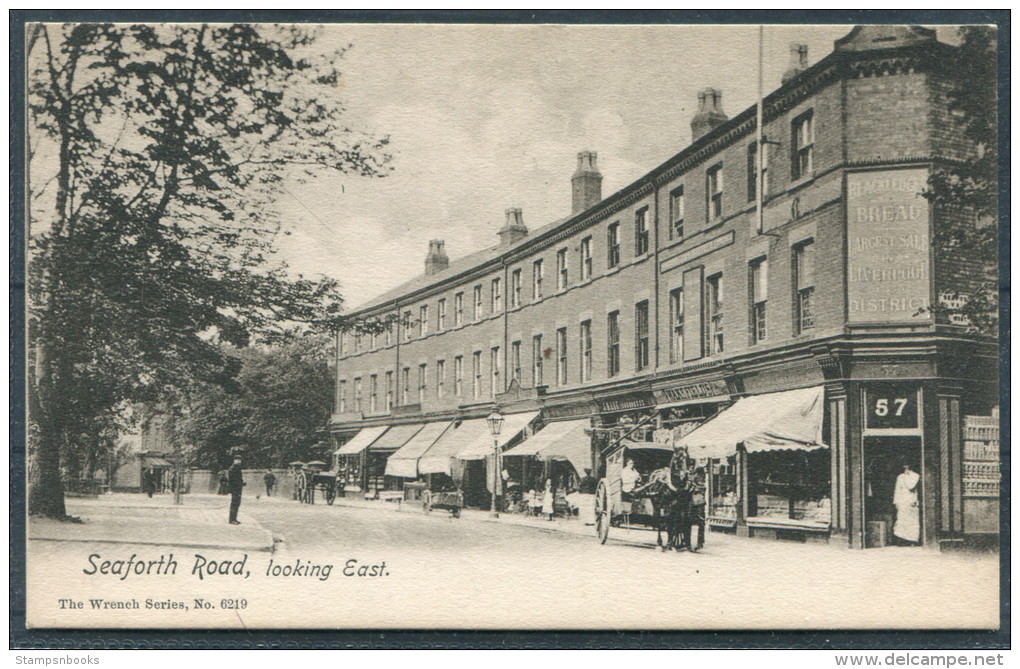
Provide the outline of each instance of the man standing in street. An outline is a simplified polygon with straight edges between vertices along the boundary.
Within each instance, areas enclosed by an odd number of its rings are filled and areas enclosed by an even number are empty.
[[[275,487],[276,479],[275,474],[271,471],[267,471],[264,476],[264,481],[266,492],[267,497],[271,496]]]
[[[227,471],[227,485],[231,498],[229,517],[229,523],[235,525],[240,523],[237,519],[238,510],[241,503],[241,498],[244,485],[243,474],[241,464],[241,458],[239,455],[234,457],[233,463]]]

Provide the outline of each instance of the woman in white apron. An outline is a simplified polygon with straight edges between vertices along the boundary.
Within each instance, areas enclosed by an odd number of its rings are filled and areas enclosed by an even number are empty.
[[[893,498],[893,503],[896,510],[896,517],[893,529],[894,537],[911,544],[918,544],[920,540],[920,513],[917,490],[920,477],[918,473],[914,472],[906,462],[903,466],[903,471],[896,480]]]
[[[553,483],[551,479],[547,479],[546,482],[542,497],[542,513],[547,514],[549,522],[553,520],[554,508],[554,496]]]

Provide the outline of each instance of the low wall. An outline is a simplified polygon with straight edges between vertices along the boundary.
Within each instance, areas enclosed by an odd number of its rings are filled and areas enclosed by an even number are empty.
[[[191,491],[200,494],[216,494],[219,489],[219,472],[214,472],[210,470],[192,470],[192,478]],[[245,484],[245,494],[262,496],[266,494],[264,479],[267,469],[244,469],[243,474]],[[276,483],[273,496],[291,498],[294,490],[294,477],[292,471],[285,469],[271,469],[276,477]]]

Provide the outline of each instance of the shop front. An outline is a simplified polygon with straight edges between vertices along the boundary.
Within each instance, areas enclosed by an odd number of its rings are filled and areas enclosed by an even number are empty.
[[[426,424],[398,450],[388,457],[384,475],[392,479],[402,481],[403,496],[406,501],[418,501],[426,488],[426,482],[422,479],[425,475],[419,473],[419,460],[443,435],[453,425],[453,421],[441,421]]]
[[[364,479],[365,479],[365,493],[377,497],[384,493],[394,493],[402,490],[403,477],[386,476],[387,464],[389,457],[398,451],[424,427],[423,423],[393,425],[369,446],[366,451]]]
[[[510,496],[517,509],[526,512],[535,500],[543,494],[548,482],[553,489],[554,512],[570,516],[576,508],[584,520],[588,518],[594,495],[580,490],[582,479],[594,469],[592,458],[590,419],[576,419],[550,423],[522,443],[504,453],[503,458],[510,479],[519,484],[517,493]]]
[[[487,434],[491,440],[490,430],[484,418],[455,420],[418,460],[418,474],[424,478],[428,490],[437,493],[461,493],[464,477],[463,461],[457,459],[457,454]]]
[[[496,452],[500,453],[528,438],[533,431],[532,425],[539,414],[538,410],[503,415],[503,423],[497,436],[493,436],[486,421],[482,419],[485,430],[457,452],[456,457],[462,469],[461,488],[464,492],[466,505],[489,508],[497,474],[502,477],[504,483],[509,483],[510,479],[509,472],[505,472],[501,456],[496,464]]]
[[[678,448],[685,448],[690,456],[706,468],[707,523],[714,529],[752,536],[801,540],[828,539],[831,519],[831,453],[823,438],[825,394],[822,386],[745,397],[673,443]]]
[[[334,451],[333,456],[332,470],[337,472],[338,481],[346,491],[360,492],[366,490],[367,454],[368,448],[387,432],[389,426],[372,426],[363,428]]]

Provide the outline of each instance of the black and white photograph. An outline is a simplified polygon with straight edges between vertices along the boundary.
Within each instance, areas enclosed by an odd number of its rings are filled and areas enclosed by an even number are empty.
[[[426,630],[579,631],[1002,630],[1002,545],[1008,544],[1008,373],[1002,384],[1008,270],[1001,271],[1000,26],[990,23],[809,22],[789,23],[646,21],[595,23],[448,21],[305,21],[78,20],[22,21],[22,145],[11,143],[22,202],[11,208],[24,250],[24,394],[20,455],[12,448],[11,489],[23,490],[24,626],[30,630]]]

